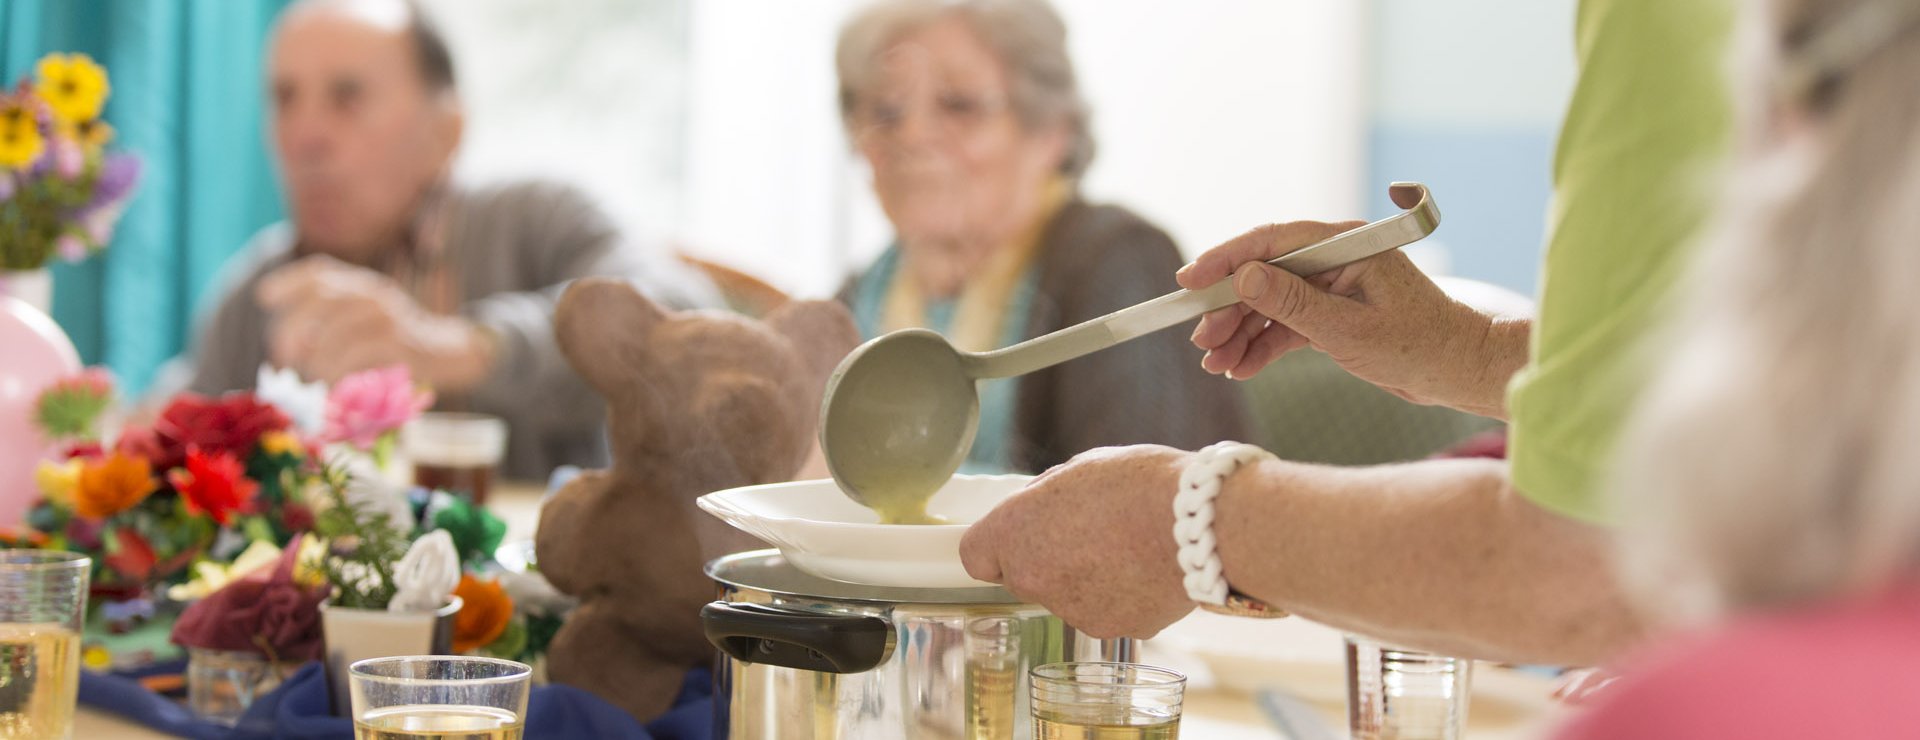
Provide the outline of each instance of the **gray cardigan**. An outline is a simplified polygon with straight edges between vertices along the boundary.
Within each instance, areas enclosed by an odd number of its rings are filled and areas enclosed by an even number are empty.
[[[1010,455],[1016,469],[1036,474],[1090,448],[1136,444],[1160,444],[1190,451],[1221,440],[1253,441],[1254,426],[1240,387],[1231,380],[1207,374],[1199,365],[1201,354],[1188,340],[1196,322],[1189,322],[1021,378]],[[1172,276],[1184,262],[1170,236],[1150,223],[1121,207],[1089,204],[1075,198],[1063,207],[1046,226],[1037,258],[1038,280],[1023,338],[1033,338],[1179,289]],[[844,302],[851,299],[852,282],[839,295]]]
[[[584,276],[624,276],[635,280],[650,296],[678,309],[719,305],[717,294],[702,276],[660,255],[647,254],[627,241],[590,199],[568,187],[544,183],[518,183],[450,192],[447,249],[465,300],[460,313],[492,330],[501,339],[494,367],[479,387],[461,396],[443,395],[436,407],[475,411],[504,417],[509,426],[509,445],[501,472],[516,479],[544,480],[557,465],[604,466],[607,461],[604,402],[572,371],[556,345],[551,323],[554,304],[569,281]],[[227,278],[212,311],[203,315],[193,348],[185,360],[186,388],[206,394],[253,388],[258,367],[266,360],[267,317],[254,298],[255,287],[265,274],[296,259],[294,230],[283,222],[258,233],[226,272]]]

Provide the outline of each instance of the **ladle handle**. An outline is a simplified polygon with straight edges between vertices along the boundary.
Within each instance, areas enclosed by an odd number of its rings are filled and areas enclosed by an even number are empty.
[[[979,379],[1025,375],[1198,317],[1206,313],[1232,305],[1239,300],[1230,277],[1199,291],[1180,290],[1104,316],[996,351],[963,356],[971,375]],[[1427,188],[1419,183],[1397,182],[1390,186],[1389,195],[1402,213],[1350,230],[1269,261],[1273,265],[1304,277],[1316,275],[1413,243],[1433,233],[1440,221],[1440,214]]]

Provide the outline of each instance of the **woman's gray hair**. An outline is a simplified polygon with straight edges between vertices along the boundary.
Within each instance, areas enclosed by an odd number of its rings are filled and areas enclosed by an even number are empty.
[[[1744,154],[1730,181],[1718,224],[1685,286],[1690,292],[1666,346],[1672,349],[1622,443],[1614,488],[1623,523],[1622,558],[1625,580],[1660,617],[1696,620],[1736,609],[1788,604],[1877,589],[1920,571],[1920,267],[1920,61],[1920,0],[1771,0],[1752,4],[1745,35]],[[1856,35],[1853,48],[1827,40],[1832,32]],[[1893,32],[1858,32],[1895,21]],[[1857,13],[1873,13],[1880,23],[1860,24]]]
[[[1088,107],[1081,93],[1068,51],[1065,23],[1046,0],[880,0],[860,10],[842,29],[836,51],[840,109],[844,122],[851,127],[856,104],[887,48],[905,34],[948,16],[962,20],[990,47],[1009,71],[1011,109],[1028,129],[1064,123],[1071,139],[1059,171],[1076,179],[1089,167],[1095,152]]]

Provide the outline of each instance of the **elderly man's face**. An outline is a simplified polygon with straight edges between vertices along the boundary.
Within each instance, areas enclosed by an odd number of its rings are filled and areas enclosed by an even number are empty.
[[[1005,233],[1008,219],[1027,215],[1043,184],[1057,172],[1068,141],[1062,125],[1030,131],[1010,108],[1010,77],[1005,64],[963,20],[949,17],[903,35],[881,55],[873,84],[859,94],[851,119],[856,146],[871,166],[877,196],[899,234],[906,240],[966,238]]]
[[[403,14],[394,12],[397,4],[343,2],[296,6],[283,20],[272,46],[269,78],[274,146],[293,219],[303,246],[355,263],[370,264],[408,228],[422,192],[445,170],[459,139],[460,116],[451,101],[432,94],[418,73]]]

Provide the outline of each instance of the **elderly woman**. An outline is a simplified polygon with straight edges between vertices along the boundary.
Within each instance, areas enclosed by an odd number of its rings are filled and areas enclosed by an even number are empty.
[[[1086,203],[1076,185],[1094,155],[1086,105],[1080,97],[1061,19],[1043,0],[887,0],[864,9],[842,30],[837,53],[841,111],[853,145],[870,166],[876,195],[897,233],[896,241],[841,293],[867,337],[912,326],[939,330],[966,351],[996,348],[1057,330],[1177,289],[1173,276],[1183,260],[1166,233],[1124,209]],[[1251,433],[1239,389],[1193,364],[1183,331],[1174,329],[1018,379],[991,382],[982,390],[980,430],[967,467],[974,471],[1040,471],[1096,446],[1149,442],[1194,447]]]
[[[1756,53],[1744,167],[1693,284],[1700,287],[1661,379],[1623,448],[1617,489],[1628,528],[1623,550],[1626,573],[1650,615],[1682,621],[1724,620],[1719,627],[1655,649],[1599,698],[1599,706],[1564,733],[1569,738],[1883,738],[1920,736],[1913,665],[1920,662],[1920,359],[1920,299],[1913,287],[1920,258],[1920,6],[1913,0],[1774,0],[1753,3]]]

